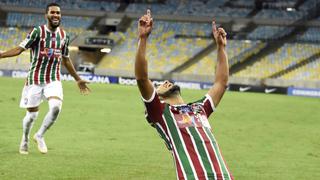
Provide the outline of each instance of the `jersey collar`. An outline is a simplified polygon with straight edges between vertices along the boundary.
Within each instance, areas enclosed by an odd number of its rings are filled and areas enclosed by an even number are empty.
[[[57,33],[59,31],[59,27],[58,26],[54,32],[49,29],[46,24],[44,26],[46,31],[48,31],[52,33]]]

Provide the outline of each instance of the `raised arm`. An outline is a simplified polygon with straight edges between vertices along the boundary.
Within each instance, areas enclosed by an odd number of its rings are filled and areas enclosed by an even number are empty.
[[[80,93],[83,94],[88,94],[90,91],[90,89],[88,88],[86,84],[89,82],[86,81],[81,79],[78,74],[77,74],[75,69],[69,57],[63,57],[63,61],[62,62],[63,64],[74,79],[75,79],[80,90]]]
[[[214,21],[212,23],[212,31],[215,41],[217,45],[217,62],[215,75],[215,79],[213,87],[209,90],[208,94],[212,99],[215,106],[217,107],[227,87],[229,72],[228,59],[225,47],[227,43],[226,36],[227,35],[224,29],[222,28],[218,28],[218,30]]]
[[[17,46],[19,47],[16,47],[7,51],[3,52],[0,52],[0,59],[3,58],[11,57],[16,56],[22,53],[25,49],[22,49],[24,48]]]
[[[146,51],[147,39],[150,34],[152,30],[153,22],[151,15],[151,11],[147,9],[147,14],[144,15],[139,19],[138,26],[139,39],[135,62],[135,75],[140,92],[143,98],[147,100],[151,98],[153,91],[154,91],[152,83],[149,79],[148,76],[148,65],[145,55],[146,57]]]

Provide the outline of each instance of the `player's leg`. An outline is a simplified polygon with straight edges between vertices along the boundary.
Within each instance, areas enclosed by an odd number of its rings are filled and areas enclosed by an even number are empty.
[[[48,98],[49,110],[46,115],[40,128],[36,134],[40,137],[43,137],[45,133],[54,123],[56,121],[61,110],[62,104],[62,100],[56,97],[50,97]]]
[[[29,85],[31,86],[26,86],[23,88],[21,101],[20,102],[20,107],[22,108],[26,108],[26,114],[22,121],[23,133],[19,149],[20,154],[28,154],[28,149],[29,135],[33,125],[38,115],[39,108],[37,107],[41,104],[42,89],[40,86],[34,85]]]
[[[55,97],[50,97],[49,99],[48,97],[49,110],[46,115],[44,119],[40,128],[34,136],[34,140],[37,142],[39,151],[42,153],[47,153],[47,148],[46,144],[44,140],[44,135],[47,130],[52,126],[58,117],[59,114],[61,110],[62,102],[59,98]]]
[[[28,147],[29,137],[30,131],[38,115],[38,107],[34,107],[32,108],[27,108],[26,114],[24,118],[23,119],[22,126],[23,124],[23,133],[21,141],[19,150],[20,154],[28,154]]]
[[[34,140],[37,142],[39,151],[42,153],[47,153],[47,147],[44,139],[44,135],[49,128],[55,123],[61,110],[62,104],[62,97],[63,99],[61,82],[54,82],[45,86],[44,91],[44,96],[48,99],[49,109],[44,119],[40,128],[34,136]]]

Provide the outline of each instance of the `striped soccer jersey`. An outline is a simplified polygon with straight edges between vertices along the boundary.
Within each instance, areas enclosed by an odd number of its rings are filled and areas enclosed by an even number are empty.
[[[30,61],[31,65],[29,69],[26,85],[36,84],[47,84],[54,81],[60,81],[60,73],[62,56],[67,57],[69,56],[69,52],[68,47],[70,39],[64,30],[58,27],[55,32],[49,30],[46,25],[42,25],[33,28],[32,30],[27,36],[25,40],[21,42],[19,46],[25,49],[31,48],[31,54]]]
[[[211,128],[208,119],[209,115],[214,111],[214,105],[210,96],[207,95],[198,101],[183,105],[171,105],[161,102],[155,90],[150,100],[144,100],[146,111],[146,117],[148,121],[158,132],[172,154],[175,162],[177,177],[179,179],[197,179],[202,180],[206,179],[219,180],[229,180],[233,178],[223,158],[217,143],[211,131]]]

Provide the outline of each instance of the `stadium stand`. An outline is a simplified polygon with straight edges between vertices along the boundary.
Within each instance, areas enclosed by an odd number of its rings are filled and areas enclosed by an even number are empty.
[[[251,50],[253,49],[251,48],[259,48],[259,46],[263,45],[263,43],[259,41],[247,41],[241,40],[243,41],[235,40],[230,40],[228,43],[227,50],[229,61],[229,65],[231,66],[239,61],[239,59],[235,57],[237,56],[241,56],[247,53],[255,52]],[[216,50],[206,56],[197,63],[193,65],[181,72],[183,74],[189,74],[206,75],[210,75],[214,74],[217,55]]]
[[[297,39],[298,41],[311,42],[313,43],[320,42],[320,28],[308,28],[308,30],[302,34],[303,35],[297,37]]]
[[[264,9],[258,13],[255,17],[257,18],[258,17],[276,19],[274,18],[281,19],[299,19],[306,15],[306,12],[300,11],[287,11],[275,9]]]
[[[128,7],[126,8],[125,12],[132,13],[143,13],[147,10],[145,9],[151,9],[152,13],[155,14],[172,14],[177,10],[175,9],[179,6],[179,2],[177,1],[176,1],[171,0],[167,1],[163,4],[157,4],[151,3],[153,4],[134,3],[130,3]]]
[[[163,4],[148,4],[134,3],[130,4],[126,10],[126,12],[137,13],[143,13],[146,9],[150,9],[155,14],[165,14],[186,15],[191,15],[217,17],[244,17],[252,10],[245,8],[231,8],[222,6],[228,1],[224,0],[218,0],[198,1],[186,0],[184,1],[168,0]]]
[[[306,11],[307,11],[311,8],[315,6],[318,1],[319,0],[306,0],[299,8],[299,10]]]
[[[63,6],[62,8],[67,9],[78,9],[93,10],[104,11],[115,12],[120,5],[120,3],[116,2],[109,2],[101,1],[103,2],[98,1],[82,0],[60,0],[55,2],[59,3],[64,5]],[[45,8],[47,4],[53,2],[49,0],[0,0],[0,5],[10,5],[28,7]]]
[[[278,38],[288,34],[293,30],[293,27],[289,27],[271,26],[260,26],[257,28],[252,32],[248,35],[248,38],[254,40],[271,40],[278,39]]]
[[[11,26],[16,27],[22,26],[31,27],[43,24],[47,23],[46,22],[46,21],[43,15],[44,14],[33,14],[27,13],[29,14],[21,13],[8,13],[7,18],[7,26]],[[63,16],[62,19],[62,25],[65,27],[70,27],[87,29],[92,23],[93,22],[93,18],[87,17],[67,16]]]
[[[314,54],[319,51],[320,51],[320,46],[318,45],[295,43],[291,44],[287,43],[285,45],[280,48],[274,53],[270,54],[259,61],[237,73],[233,76],[239,77],[243,77],[266,78],[277,72],[294,65],[298,63],[304,59]]]
[[[319,60],[308,62],[308,58],[319,52],[320,30],[319,26],[320,14],[317,10],[309,19],[310,9],[315,8],[320,4],[317,0],[258,1],[252,0],[168,0],[157,3],[149,2],[145,3],[130,1],[125,6],[119,1],[71,0],[72,1],[60,0],[58,1],[65,9],[103,11],[109,13],[117,12],[130,18],[125,32],[112,32],[107,36],[117,40],[111,52],[105,55],[97,65],[97,68],[108,70],[128,72],[132,75],[137,43],[137,27],[136,18],[150,8],[155,16],[155,26],[149,42],[148,51],[149,68],[151,72],[163,75],[170,73],[177,73],[183,75],[189,75],[212,76],[216,62],[216,51],[214,46],[209,52],[204,50],[212,45],[210,21],[212,17],[223,19],[221,24],[228,29],[228,52],[230,68],[239,65],[240,70],[231,75],[236,78],[250,78],[261,79],[268,78],[282,70],[285,74],[273,78],[281,79],[314,80],[320,80],[316,73],[319,69]],[[31,27],[37,25],[45,23],[43,16],[32,11],[24,13],[9,10],[5,16],[0,17],[5,19],[0,28],[0,36],[1,40],[0,45],[1,50],[10,48],[17,44],[24,38]],[[90,27],[98,28],[98,23],[101,17],[97,15],[88,17],[83,16],[70,15],[62,17],[62,25],[71,35],[76,40],[78,35],[83,34]],[[25,0],[0,0],[0,5],[7,5],[37,8],[43,8],[50,1],[46,0],[37,1],[33,0],[29,1]],[[312,20],[311,25],[301,28],[294,25],[280,22],[299,22],[299,20],[307,21]],[[27,64],[28,62],[20,59],[26,59],[29,54],[25,54],[18,59],[13,59],[12,64],[18,63]],[[306,60],[306,65],[300,66],[292,71],[284,71]],[[244,26],[243,31],[236,28],[237,23]],[[252,63],[246,63],[252,56],[256,57]],[[173,19],[167,19],[161,15],[170,15]],[[1,61],[2,65],[7,63],[11,67],[9,61]],[[194,57],[200,57],[195,61],[189,62]],[[188,17],[193,17],[191,22]],[[203,52],[202,56],[197,56]]]
[[[0,45],[0,50],[4,50],[16,47],[26,35],[28,31],[27,29],[13,28],[8,28],[0,27],[0,40],[1,38]],[[29,64],[30,55],[29,51],[27,51],[16,57],[7,58],[5,59],[1,59],[0,63],[0,67],[2,68],[9,69],[24,69],[28,68]]]
[[[295,69],[292,71],[280,77],[279,78],[279,79],[290,80],[306,80],[311,81],[309,80],[315,81],[319,81],[320,77],[320,58],[307,64],[302,67]]]
[[[26,27],[31,28],[35,26],[41,25],[46,23],[46,21],[43,15],[44,14],[18,13],[8,13],[6,22],[7,26],[12,27]],[[62,19],[62,26],[69,34],[70,32],[71,39],[75,38],[75,36],[80,34],[86,30],[93,22],[94,18],[90,17],[86,17],[68,16],[63,16]]]
[[[157,21],[157,25],[155,27],[150,41],[149,50],[147,54],[150,70],[154,72],[168,72],[178,65],[182,63],[208,45],[212,40],[206,39],[174,38],[176,34],[182,34],[203,36],[210,33],[210,24],[190,23],[179,23],[173,22]],[[109,54],[104,57],[98,66],[99,67],[124,70],[133,71],[133,66],[137,41],[137,23],[133,22],[126,33],[123,41]]]
[[[234,2],[233,1],[232,6],[239,7],[254,8],[255,6],[255,0],[239,0]]]
[[[12,27],[11,28],[1,27],[0,28],[0,37],[1,39],[0,44],[0,48],[3,49],[12,48],[14,47],[23,40],[26,36],[29,29],[24,29]]]

